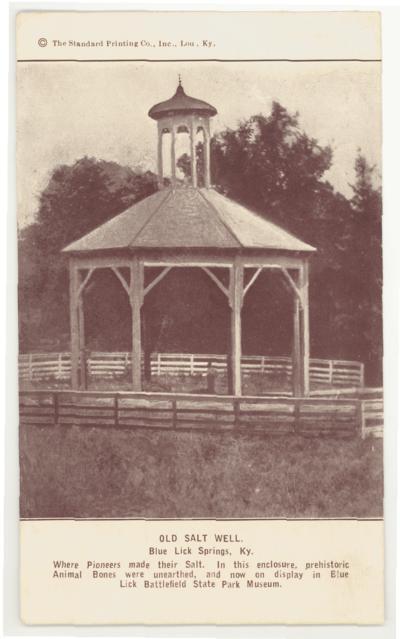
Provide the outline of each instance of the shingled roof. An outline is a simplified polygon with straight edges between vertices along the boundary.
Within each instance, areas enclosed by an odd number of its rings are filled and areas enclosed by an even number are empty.
[[[137,203],[65,248],[64,252],[85,252],[115,249],[185,248],[244,249],[268,249],[276,251],[311,252],[315,249],[273,223],[266,220],[243,206],[211,189],[183,187],[175,189],[169,188],[161,190]]]

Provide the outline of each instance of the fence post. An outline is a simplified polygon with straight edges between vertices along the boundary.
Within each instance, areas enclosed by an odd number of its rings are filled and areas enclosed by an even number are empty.
[[[157,356],[157,375],[160,376],[161,374],[161,353],[158,353]]]
[[[365,384],[365,367],[364,363],[361,363],[360,366],[360,381],[359,379],[360,387],[363,388],[364,388]]]
[[[296,432],[300,431],[301,425],[301,400],[297,398],[294,398],[294,431]]]
[[[236,428],[240,427],[240,403],[239,405],[240,400],[238,398],[234,398],[233,400],[234,420],[234,427]]]
[[[356,400],[357,404],[356,411],[357,416],[356,421],[356,427],[358,428],[361,435],[361,439],[365,439],[366,434],[365,429],[365,423],[364,404],[362,399],[358,399],[360,400]]]
[[[118,403],[118,394],[117,392],[114,396],[114,421],[115,427],[118,427],[119,425],[119,416],[118,412],[119,408]]]
[[[33,357],[31,353],[28,356],[28,375],[29,381],[33,381],[33,370],[32,359]]]
[[[190,356],[190,374],[193,375],[194,373],[194,356],[192,353]]]
[[[333,360],[329,360],[329,373],[328,382],[330,386],[333,386]]]
[[[174,398],[172,401],[172,428],[175,429],[177,428],[177,402]]]
[[[62,376],[62,353],[59,353],[58,356],[58,376],[60,380]]]
[[[56,428],[59,424],[59,406],[58,397],[58,393],[57,391],[53,393],[53,397],[54,415],[54,424]]]
[[[264,373],[265,371],[265,356],[263,355],[261,359],[261,372]]]
[[[127,374],[128,372],[128,364],[129,366],[128,357],[128,352],[125,352],[124,363],[124,374]]]

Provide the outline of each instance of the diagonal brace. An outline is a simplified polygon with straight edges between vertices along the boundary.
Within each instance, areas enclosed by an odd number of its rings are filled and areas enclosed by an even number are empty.
[[[295,293],[300,303],[300,306],[302,309],[303,305],[303,297],[301,291],[298,287],[286,268],[281,266],[281,270],[287,281]]]
[[[77,296],[77,301],[80,298],[92,274],[95,269],[94,268],[90,268],[87,274],[81,283],[78,289]]]
[[[207,273],[207,274],[224,294],[228,299],[229,302],[230,300],[230,293],[229,291],[219,279],[209,268],[205,267],[201,267],[202,270]]]
[[[121,273],[118,267],[111,267],[111,269],[116,276],[118,278],[129,297],[131,296],[131,287]]]
[[[249,281],[243,290],[243,299],[248,291],[252,285],[256,280],[262,271],[263,269],[263,267],[259,267],[261,268],[258,268]]]
[[[143,293],[143,297],[153,289],[153,287],[157,285],[167,274],[172,268],[173,267],[165,267],[162,272],[151,281],[144,289]]]

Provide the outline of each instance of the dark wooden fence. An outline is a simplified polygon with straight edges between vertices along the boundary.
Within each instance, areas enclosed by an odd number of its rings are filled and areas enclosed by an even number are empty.
[[[74,391],[20,391],[20,425],[28,426],[66,427],[76,425],[83,427],[124,428],[131,429],[204,430],[216,433],[233,431],[272,434],[299,433],[305,435],[317,435],[326,434],[344,436],[365,435],[365,412],[362,405],[365,400],[356,398],[316,397],[309,398],[263,397],[242,397],[157,393]],[[375,406],[382,400],[375,399]]]

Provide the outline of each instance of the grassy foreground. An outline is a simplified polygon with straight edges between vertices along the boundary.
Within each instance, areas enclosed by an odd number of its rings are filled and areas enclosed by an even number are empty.
[[[21,517],[125,517],[129,516],[170,518],[195,517],[377,517],[382,515],[383,482],[382,461],[382,440],[341,440],[333,438],[303,438],[299,436],[273,436],[265,437],[225,434],[152,432],[91,428],[42,428],[22,427],[20,438],[21,488]]]

